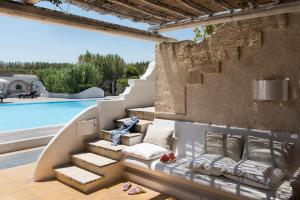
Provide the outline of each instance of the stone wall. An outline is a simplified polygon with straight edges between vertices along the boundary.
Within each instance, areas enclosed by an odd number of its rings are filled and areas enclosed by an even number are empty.
[[[295,132],[300,132],[300,22],[300,13],[294,13],[235,22],[224,24],[209,38],[198,45],[191,41],[185,41],[173,43],[162,43],[156,46],[156,97],[155,101],[156,117],[200,122],[259,129]],[[290,100],[285,102],[261,101],[253,101],[253,81],[259,79],[285,79],[290,78]]]

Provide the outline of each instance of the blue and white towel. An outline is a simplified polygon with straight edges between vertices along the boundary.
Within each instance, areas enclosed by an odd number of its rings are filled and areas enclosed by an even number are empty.
[[[125,134],[130,132],[131,130],[134,126],[136,124],[140,121],[139,120],[137,117],[133,116],[132,117],[124,122],[122,126],[118,129],[114,130],[110,133],[110,137],[112,141],[112,145],[115,146],[117,146],[120,142],[120,137]]]

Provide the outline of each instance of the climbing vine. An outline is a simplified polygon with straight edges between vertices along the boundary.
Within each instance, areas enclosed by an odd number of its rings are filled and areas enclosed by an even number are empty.
[[[193,31],[195,33],[194,40],[196,42],[200,42],[206,39],[212,34],[214,33],[216,29],[221,25],[219,24],[215,24],[217,25],[208,25],[195,28]]]

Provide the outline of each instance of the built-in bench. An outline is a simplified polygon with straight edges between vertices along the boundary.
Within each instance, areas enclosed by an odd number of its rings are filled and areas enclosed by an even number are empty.
[[[275,199],[288,199],[292,194],[292,189],[290,185],[291,178],[296,172],[300,164],[300,158],[297,154],[300,149],[300,139],[298,134],[253,130],[238,128],[196,123],[177,121],[155,119],[153,124],[163,127],[167,127],[174,128],[175,132],[175,138],[171,148],[178,154],[176,163],[164,164],[158,161],[158,159],[147,161],[127,156],[122,159],[122,163],[126,166],[125,173],[125,177],[131,180],[151,187],[156,190],[185,199]],[[239,135],[250,135],[265,138],[271,138],[277,141],[291,142],[295,144],[292,151],[291,159],[289,165],[289,176],[282,181],[277,187],[269,190],[254,187],[234,181],[222,176],[218,177],[196,173],[192,173],[187,166],[190,160],[203,154],[204,153],[205,131],[208,131],[234,134]]]

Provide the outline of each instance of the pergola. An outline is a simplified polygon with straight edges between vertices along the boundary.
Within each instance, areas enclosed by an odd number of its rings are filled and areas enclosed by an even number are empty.
[[[69,26],[114,34],[116,34],[158,42],[169,41],[174,41],[175,39],[163,36],[159,32],[169,31],[178,29],[195,27],[197,26],[222,23],[260,17],[300,11],[300,0],[200,0],[107,0],[65,0],[65,2],[76,5],[86,10],[90,10],[103,14],[110,14],[122,18],[130,19],[136,22],[145,22],[151,26],[147,31],[93,19],[88,18],[53,10],[38,7],[34,5],[40,0],[0,0],[0,13],[12,16],[16,16],[26,18],[52,23],[56,23]]]

